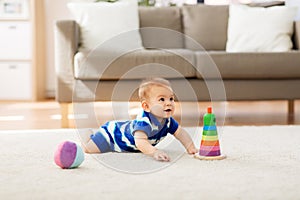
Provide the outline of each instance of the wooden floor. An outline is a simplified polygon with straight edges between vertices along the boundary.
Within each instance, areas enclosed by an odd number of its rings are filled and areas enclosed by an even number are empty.
[[[217,123],[221,125],[287,125],[287,101],[254,101],[250,102],[224,102],[214,103],[213,106],[217,119]],[[4,102],[0,103],[0,130],[27,129],[56,129],[60,128],[60,107],[58,103],[53,100],[42,102]],[[74,128],[93,127],[98,126],[109,120],[129,117],[133,118],[139,108],[139,102],[123,103],[116,105],[109,102],[98,102],[96,103],[84,105],[80,104],[75,106],[73,114],[69,116],[71,121],[70,125]],[[202,117],[205,112],[207,106],[212,104],[209,102],[201,102],[199,103],[187,103],[177,104],[175,118],[179,121],[181,121],[183,126],[193,126],[197,123],[202,124]],[[295,124],[300,124],[300,101],[295,101]],[[85,111],[94,113],[95,122],[86,114],[84,114]],[[77,120],[74,121],[74,115]]]

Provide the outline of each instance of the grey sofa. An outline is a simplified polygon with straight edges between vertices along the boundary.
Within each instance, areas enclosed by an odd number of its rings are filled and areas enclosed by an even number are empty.
[[[76,22],[71,20],[64,20],[56,22],[55,43],[56,75],[57,79],[56,90],[56,100],[61,104],[62,116],[62,126],[67,128],[68,122],[69,104],[76,102],[103,101],[120,101],[137,100],[136,89],[141,80],[148,76],[162,76],[170,80],[174,88],[179,101],[219,101],[242,100],[288,100],[288,121],[293,124],[294,100],[300,98],[300,53],[299,49],[300,29],[300,22],[295,22],[293,40],[293,50],[288,52],[232,53],[226,52],[227,29],[229,10],[228,6],[216,6],[198,5],[193,6],[154,8],[139,7],[140,32],[144,48],[128,52],[109,63],[109,67],[101,65],[103,58],[101,51],[95,51],[90,57],[94,66],[85,67],[84,73],[79,73],[75,65],[83,61],[84,53],[79,52],[80,42],[80,28]],[[131,69],[136,69],[134,73],[128,73]],[[158,27],[157,29],[146,27]]]

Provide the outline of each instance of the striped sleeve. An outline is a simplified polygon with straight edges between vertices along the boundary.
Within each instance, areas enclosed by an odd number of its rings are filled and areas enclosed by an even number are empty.
[[[148,137],[150,135],[152,130],[152,126],[148,118],[146,117],[142,117],[144,118],[138,119],[135,120],[133,125],[132,134],[135,135],[133,134],[137,131],[142,131],[146,133]]]
[[[174,119],[171,117],[169,123],[168,131],[170,134],[174,134],[177,130],[179,126],[178,122]]]

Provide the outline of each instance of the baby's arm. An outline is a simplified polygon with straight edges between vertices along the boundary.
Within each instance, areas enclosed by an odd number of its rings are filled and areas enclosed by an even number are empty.
[[[170,161],[170,159],[168,155],[164,152],[160,150],[159,150],[150,144],[148,140],[147,136],[144,132],[140,131],[136,131],[134,134],[135,142],[136,145],[139,150],[143,153],[147,155],[151,156],[155,159],[159,161]]]
[[[182,128],[181,127],[180,125],[177,130],[174,134],[175,138],[179,140],[183,145],[186,149],[189,154],[194,154],[198,152],[198,149],[195,147],[193,142],[191,138],[187,132]]]

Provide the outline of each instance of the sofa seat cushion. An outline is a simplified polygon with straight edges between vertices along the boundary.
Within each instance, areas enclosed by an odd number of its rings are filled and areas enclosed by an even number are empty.
[[[221,77],[217,74],[220,73],[223,79],[287,79],[300,78],[300,52],[298,51],[283,52],[279,53],[278,52],[260,53],[230,53],[223,51],[214,51],[206,53],[198,51],[200,52],[196,52],[196,57],[197,69],[198,71],[197,76],[202,78],[213,79]],[[214,66],[217,66],[219,72],[218,72]]]
[[[196,73],[194,52],[184,49],[152,50],[141,49],[132,51],[122,55],[109,61],[104,57],[106,53],[100,52],[88,55],[83,52],[80,52],[75,55],[74,62],[74,72],[75,78],[83,80],[101,80],[136,79],[144,79],[145,77],[158,76],[168,78],[183,78],[181,77],[191,78],[196,77]]]

